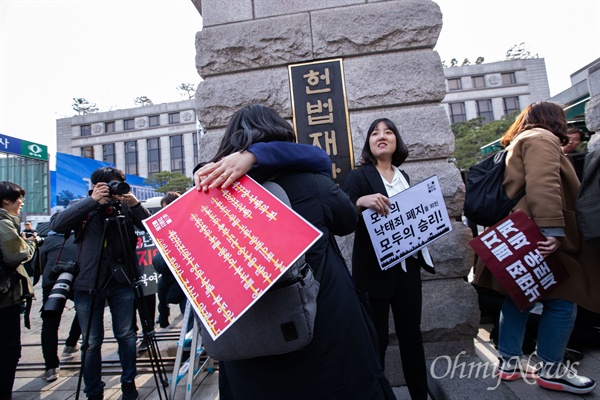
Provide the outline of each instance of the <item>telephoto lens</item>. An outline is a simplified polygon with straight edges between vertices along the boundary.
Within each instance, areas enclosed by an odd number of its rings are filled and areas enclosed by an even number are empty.
[[[127,182],[114,180],[109,182],[108,181],[109,191],[111,195],[122,195],[130,192],[130,186]]]
[[[69,272],[62,272],[59,276],[50,293],[49,296],[44,305],[44,311],[49,311],[62,312],[69,294],[74,275]]]

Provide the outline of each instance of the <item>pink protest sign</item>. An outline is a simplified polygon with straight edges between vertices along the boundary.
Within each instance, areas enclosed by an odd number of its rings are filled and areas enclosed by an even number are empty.
[[[225,190],[218,189],[202,192],[192,189],[165,208],[143,222],[177,279],[210,335],[215,339],[237,320],[322,234],[322,233],[250,178],[245,176]]]
[[[536,242],[545,240],[538,227],[523,211],[517,210],[469,242],[470,245],[506,291],[517,306],[522,310],[530,306],[561,283],[568,277],[568,273],[558,258],[553,254],[545,258],[540,254]]]

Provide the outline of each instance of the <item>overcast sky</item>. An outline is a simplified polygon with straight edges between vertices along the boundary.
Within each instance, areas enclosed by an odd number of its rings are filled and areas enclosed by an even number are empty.
[[[0,0],[0,133],[47,145],[51,154],[55,154],[56,119],[73,115],[73,97],[82,97],[96,103],[100,111],[135,107],[134,97],[147,96],[156,104],[183,99],[175,87],[184,82],[197,84],[200,80],[195,68],[195,33],[201,29],[201,17],[190,0]],[[448,66],[453,57],[461,63],[466,57],[473,63],[480,55],[488,62],[504,60],[507,49],[524,41],[531,52],[545,58],[551,96],[570,87],[570,74],[600,57],[600,0],[437,0],[443,14],[443,27],[436,49]]]

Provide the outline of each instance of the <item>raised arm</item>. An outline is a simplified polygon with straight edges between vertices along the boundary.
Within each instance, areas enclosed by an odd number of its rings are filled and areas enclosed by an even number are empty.
[[[331,161],[325,151],[317,147],[309,145],[278,141],[276,142],[262,142],[251,145],[248,151],[234,153],[214,163],[208,163],[201,167],[196,167],[194,173],[194,182],[198,190],[206,190],[218,187],[226,188],[242,176],[254,168],[259,172],[276,172],[280,171],[287,172],[294,172],[298,171],[318,173],[331,177]]]

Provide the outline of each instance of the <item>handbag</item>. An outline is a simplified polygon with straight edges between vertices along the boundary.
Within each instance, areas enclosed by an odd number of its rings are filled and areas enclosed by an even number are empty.
[[[503,184],[507,151],[501,151],[470,167],[467,178],[464,207],[464,215],[471,221],[482,226],[491,226],[507,216],[512,209],[525,194],[525,192],[519,193],[515,199],[510,199],[506,193]]]
[[[253,305],[234,323],[214,341],[201,324],[201,334],[204,347],[208,355],[219,361],[229,361],[283,354],[299,350],[305,347],[311,342],[314,332],[314,326],[317,309],[317,297],[319,289],[319,282],[314,275],[311,267],[304,260],[302,255],[259,300]],[[284,190],[276,183],[269,181],[262,185],[289,207],[290,203]]]

